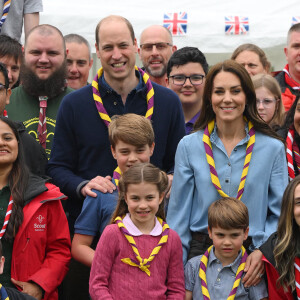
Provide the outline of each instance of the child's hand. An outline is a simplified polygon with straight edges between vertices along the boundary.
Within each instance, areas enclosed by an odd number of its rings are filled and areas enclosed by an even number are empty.
[[[41,287],[33,282],[26,282],[18,281],[12,278],[11,279],[11,280],[13,283],[21,288],[23,293],[25,293],[37,299],[37,300],[41,300],[42,298],[43,291]]]
[[[262,260],[262,253],[261,251],[257,249],[257,250],[253,251],[248,257],[246,261],[244,272],[246,272],[246,274],[243,279],[242,282],[243,282],[245,287],[255,286],[256,285],[260,282],[261,278],[265,271],[264,266],[264,264]]]

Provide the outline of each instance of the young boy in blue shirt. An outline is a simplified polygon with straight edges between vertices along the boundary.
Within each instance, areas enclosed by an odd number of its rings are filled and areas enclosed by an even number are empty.
[[[150,121],[142,116],[134,114],[126,114],[113,118],[109,126],[109,137],[111,145],[112,156],[117,160],[118,168],[118,172],[122,174],[135,163],[144,162],[149,162],[154,150],[154,132]],[[75,234],[72,243],[72,256],[80,262],[90,267],[94,256],[94,251],[91,247],[94,237],[102,233],[105,227],[109,222],[118,200],[118,190],[116,189],[112,194],[108,193],[105,194],[96,190],[92,190],[97,194],[97,198],[88,196],[84,201],[81,213],[77,219],[75,225]],[[118,180],[116,175],[111,181],[117,186]]]
[[[243,271],[247,254],[243,246],[243,242],[248,238],[249,222],[248,210],[246,206],[242,201],[229,197],[223,198],[211,204],[208,211],[208,233],[213,242],[213,246],[209,248],[204,255],[197,256],[189,260],[185,267],[185,281],[186,295],[185,300],[195,299],[199,300],[206,299],[226,299],[230,296],[239,299],[247,299],[266,300],[268,295],[265,283],[262,279],[258,285],[246,289],[242,283]]]

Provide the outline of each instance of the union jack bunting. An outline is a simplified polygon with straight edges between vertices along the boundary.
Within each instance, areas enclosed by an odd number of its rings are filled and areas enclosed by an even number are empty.
[[[170,30],[173,36],[181,36],[186,35],[187,31],[187,13],[185,12],[180,12],[178,13],[165,13],[164,15],[163,26]]]
[[[296,16],[292,17],[292,25],[299,23],[300,23],[300,16]]]
[[[243,35],[248,33],[249,31],[249,19],[248,17],[230,16],[225,16],[225,34],[228,35]]]

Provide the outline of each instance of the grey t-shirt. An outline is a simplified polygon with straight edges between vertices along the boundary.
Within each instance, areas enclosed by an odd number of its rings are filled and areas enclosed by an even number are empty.
[[[23,19],[24,14],[34,13],[43,11],[43,7],[42,0],[15,0],[11,1],[11,5],[6,19],[2,27],[0,34],[5,34],[19,41],[22,35]],[[4,0],[0,0],[0,19],[3,12],[3,6]]]

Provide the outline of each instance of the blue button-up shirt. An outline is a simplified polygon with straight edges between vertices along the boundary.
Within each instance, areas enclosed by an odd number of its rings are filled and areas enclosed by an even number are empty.
[[[216,257],[212,248],[209,254],[207,269],[206,273],[207,283],[210,299],[227,299],[232,289],[235,279],[236,273],[240,263],[241,258],[241,250],[235,260],[232,264],[223,267],[221,262]],[[193,299],[202,300],[203,296],[201,286],[201,281],[199,274],[200,262],[202,257],[201,255],[193,258],[188,261],[185,267],[185,289],[193,292]],[[252,299],[259,300],[268,296],[265,282],[262,279],[259,284],[246,289],[241,281],[237,289],[235,299],[244,300]]]
[[[203,129],[184,137],[178,146],[175,158],[175,168],[171,194],[168,210],[167,221],[170,227],[176,231],[181,238],[183,249],[183,259],[186,264],[191,238],[191,232],[202,232],[207,233],[208,220],[207,215],[210,204],[221,197],[212,183],[203,142]],[[249,234],[252,238],[255,247],[259,247],[276,229],[281,207],[281,201],[285,188],[288,183],[287,167],[284,144],[280,141],[256,131],[255,136],[256,140],[253,150],[243,195],[241,199],[249,209]],[[246,137],[237,144],[229,158],[221,139],[217,136],[216,126],[210,137],[216,168],[222,189],[229,197],[236,197],[244,164],[247,144],[250,137],[246,126]]]

